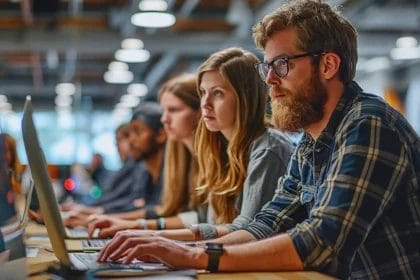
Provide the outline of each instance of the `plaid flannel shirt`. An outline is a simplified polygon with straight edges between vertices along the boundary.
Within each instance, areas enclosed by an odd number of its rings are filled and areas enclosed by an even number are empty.
[[[279,179],[279,185],[273,200],[267,204],[246,229],[258,239],[269,237],[277,233],[286,232],[291,236],[295,247],[306,269],[316,270],[342,278],[361,279],[420,279],[420,141],[418,136],[404,118],[377,96],[363,93],[358,85],[352,81],[346,88],[326,128],[315,142],[311,135],[305,134],[291,159],[286,174]]]

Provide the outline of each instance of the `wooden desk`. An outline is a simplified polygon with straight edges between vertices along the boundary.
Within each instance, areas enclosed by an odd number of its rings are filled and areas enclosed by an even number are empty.
[[[241,280],[264,280],[268,279],[279,280],[330,280],[335,278],[316,272],[311,271],[301,272],[252,272],[230,273],[210,273],[199,270],[198,279],[203,280],[222,280],[226,279]],[[44,249],[40,248],[37,257],[31,258],[27,258],[28,271],[33,274],[35,273],[45,271],[52,263],[58,264],[58,260],[50,249]],[[26,234],[31,236],[31,233],[38,235],[43,232],[46,233],[42,227],[38,225],[31,225],[27,230]],[[28,278],[32,280],[36,280],[49,279],[45,276],[35,276]],[[40,242],[39,247],[45,247],[45,242]],[[30,245],[34,245],[32,241]],[[116,278],[108,278],[113,280]],[[123,278],[127,280],[131,278]]]

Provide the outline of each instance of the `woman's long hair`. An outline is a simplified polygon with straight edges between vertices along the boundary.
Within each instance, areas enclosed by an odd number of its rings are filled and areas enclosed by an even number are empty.
[[[158,211],[161,216],[171,216],[187,209],[193,209],[199,204],[195,189],[196,187],[197,170],[198,170],[196,158],[186,147],[185,145],[178,141],[173,141],[169,140],[166,145],[164,169],[164,181],[162,205]],[[159,99],[165,94],[170,93],[182,100],[186,105],[196,111],[200,111],[200,99],[196,91],[195,80],[195,75],[191,74],[183,74],[170,80],[163,85],[159,92]],[[192,121],[198,123],[198,119]]]
[[[201,119],[198,125],[195,144],[198,161],[198,190],[201,195],[206,195],[214,210],[217,223],[230,223],[238,214],[234,204],[238,195],[242,190],[243,184],[246,177],[249,157],[249,149],[254,140],[263,134],[265,130],[265,107],[267,95],[267,88],[265,84],[259,77],[254,65],[258,60],[256,56],[239,48],[230,48],[212,54],[199,68],[197,78],[197,85],[199,96],[204,94],[199,90],[203,74],[209,71],[217,71],[233,86],[237,98],[236,121],[232,138],[228,142],[221,132],[210,132]]]
[[[24,171],[24,167],[19,160],[17,152],[16,144],[16,140],[10,135],[6,133],[2,133],[0,136],[4,139],[5,147],[8,151],[10,154],[10,164],[8,167],[12,172],[11,177],[12,187],[14,192],[21,193],[22,191],[21,187],[21,183],[22,175]]]

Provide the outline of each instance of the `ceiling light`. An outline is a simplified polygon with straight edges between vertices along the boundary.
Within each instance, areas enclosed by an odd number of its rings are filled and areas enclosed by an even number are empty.
[[[150,52],[146,50],[142,49],[120,49],[115,52],[115,58],[118,60],[126,62],[135,63],[144,62],[150,59]]]
[[[0,95],[0,104],[3,103],[7,103],[7,96],[5,95]]]
[[[160,12],[141,12],[133,15],[132,15],[131,19],[131,23],[134,25],[142,27],[161,28],[168,27],[174,24],[176,20],[174,15],[168,13]]]
[[[140,101],[139,97],[131,95],[123,95],[120,100],[119,106],[124,107],[131,108],[135,107],[139,105]]]
[[[133,73],[129,71],[125,70],[126,71],[109,71],[105,72],[104,77],[105,82],[109,83],[118,84],[123,84],[130,83],[133,79]]]
[[[139,4],[139,9],[143,11],[166,11],[168,7],[168,5],[166,1],[162,0],[142,0]]]
[[[396,40],[396,47],[399,48],[407,48],[416,47],[418,42],[417,43],[417,39],[411,36],[404,36],[406,37],[401,37]]]
[[[147,86],[145,84],[137,83],[133,83],[128,86],[127,89],[128,94],[136,96],[144,96],[147,94],[148,90]]]
[[[70,83],[61,83],[56,85],[55,90],[58,95],[72,95],[74,94],[76,89],[74,84]]]
[[[115,122],[119,122],[124,121],[128,118],[130,117],[131,113],[131,108],[118,107],[116,106],[112,113],[112,117]]]
[[[390,68],[391,65],[389,59],[386,57],[374,57],[361,64],[360,68],[366,72],[375,72],[383,70]]]
[[[0,111],[5,111],[3,112],[11,111],[12,109],[12,105],[9,103],[1,103],[0,106]]]
[[[111,71],[127,71],[129,68],[127,63],[118,61],[114,61],[109,64],[108,69]]]
[[[69,107],[72,103],[72,98],[70,96],[66,95],[57,95],[55,99],[55,105],[58,107]]]
[[[140,39],[130,38],[126,38],[128,39],[124,39],[121,44],[122,49],[141,49],[144,47],[144,43]]]
[[[403,48],[394,48],[390,51],[390,55],[392,59],[397,60],[407,60],[420,59],[420,47],[405,47]]]

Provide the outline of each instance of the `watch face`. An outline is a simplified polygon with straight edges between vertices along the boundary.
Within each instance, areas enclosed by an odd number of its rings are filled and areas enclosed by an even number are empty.
[[[223,251],[223,244],[213,243],[208,243],[204,244],[206,245],[206,252],[213,253],[222,253]]]

